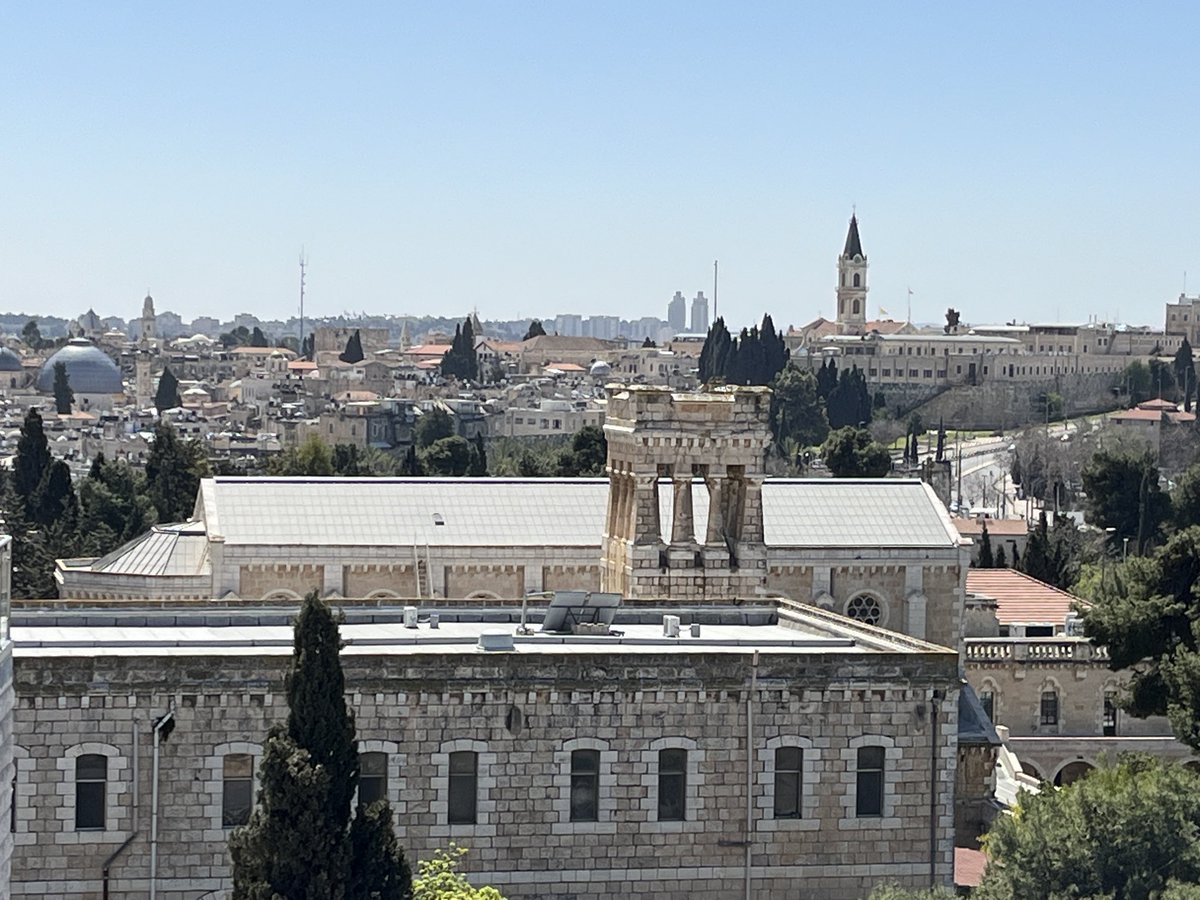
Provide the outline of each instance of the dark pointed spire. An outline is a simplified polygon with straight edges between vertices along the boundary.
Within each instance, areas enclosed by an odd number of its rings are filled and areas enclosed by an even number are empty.
[[[852,258],[857,255],[866,258],[861,246],[856,215],[852,214],[843,255],[848,258]]]

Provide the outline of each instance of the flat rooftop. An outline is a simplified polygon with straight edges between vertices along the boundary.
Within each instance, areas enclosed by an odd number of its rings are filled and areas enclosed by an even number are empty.
[[[672,653],[699,654],[764,652],[806,654],[953,652],[947,649],[877,629],[863,627],[822,611],[724,608],[668,611],[683,619],[679,637],[665,637],[660,611],[630,611],[623,621],[620,615],[608,635],[540,633],[544,609],[529,610],[530,635],[518,634],[520,610],[503,609],[490,616],[471,615],[464,621],[453,612],[422,608],[416,629],[404,626],[402,610],[374,611],[375,621],[346,622],[340,626],[345,655],[430,655],[490,653],[479,649],[481,635],[512,635],[513,652],[523,654],[653,654]],[[182,614],[174,618],[157,610],[150,614],[102,614],[89,623],[86,613],[41,613],[19,617],[11,627],[15,658],[94,657],[291,656],[294,630],[283,614],[271,614],[264,623],[259,616]],[[689,624],[700,623],[700,637],[692,637]],[[439,624],[431,628],[430,612],[438,612]]]

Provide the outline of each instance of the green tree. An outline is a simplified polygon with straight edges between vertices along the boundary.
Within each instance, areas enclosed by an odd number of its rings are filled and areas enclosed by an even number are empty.
[[[1181,530],[1194,525],[1200,525],[1200,462],[1189,467],[1180,477],[1175,488],[1170,494],[1171,520],[1176,529]]]
[[[534,337],[547,335],[543,323],[537,319],[533,319],[530,323],[526,332],[522,340],[529,340]]]
[[[1150,900],[1175,881],[1175,889],[1200,882],[1200,776],[1177,764],[1165,764],[1148,758],[1130,757],[1111,767],[1103,767],[1067,787],[1022,795],[1015,815],[998,817],[984,841],[990,861],[982,886],[974,894],[982,900],[1055,900],[1059,898],[1111,898],[1115,900]]]
[[[837,378],[836,386],[832,387],[826,399],[826,409],[830,427],[834,429],[846,427],[863,427],[871,422],[873,411],[865,376],[855,365],[848,369],[843,368]]]
[[[956,894],[948,888],[922,889],[905,888],[895,884],[879,885],[871,891],[868,900],[954,900]]]
[[[1014,557],[1013,566],[1034,578],[1064,590],[1070,589],[1080,572],[1082,540],[1073,521],[1067,516],[1056,516],[1051,528],[1046,512],[1042,511],[1037,525],[1029,535],[1024,556],[1019,561]]]
[[[251,332],[244,326],[237,326],[229,332],[220,334],[219,340],[224,349],[250,345],[251,341]]]
[[[463,437],[455,435],[437,440],[421,454],[421,463],[424,470],[429,476],[448,477],[460,477],[466,475],[471,464],[472,454],[471,445]]]
[[[701,350],[698,362],[699,381],[703,384],[708,384],[724,378],[726,362],[732,348],[732,339],[723,318],[718,317],[711,325]]]
[[[980,549],[977,563],[977,567],[981,569],[990,569],[996,567],[996,562],[986,520],[983,520],[980,541]]]
[[[338,444],[333,447],[332,458],[332,463],[334,474],[344,477],[357,477],[363,474],[362,467],[360,463],[359,448],[352,444]]]
[[[45,434],[43,420],[37,408],[30,408],[25,416],[18,441],[15,458],[13,463],[12,486],[17,497],[21,500],[23,513],[29,518],[33,514],[32,505],[35,495],[51,462],[49,444]]]
[[[1190,413],[1192,400],[1195,393],[1196,383],[1196,377],[1195,362],[1192,349],[1186,336],[1182,339],[1181,344],[1174,357],[1172,368],[1176,383],[1182,389],[1184,410]]]
[[[413,884],[413,900],[505,900],[500,892],[492,887],[474,887],[458,869],[461,858],[466,855],[468,849],[451,843],[448,851],[437,850],[431,860],[421,860],[418,864],[418,875]]]
[[[165,410],[177,408],[182,405],[179,389],[179,380],[167,365],[160,376],[154,400],[154,405],[159,414]]]
[[[169,422],[161,422],[155,427],[153,443],[145,466],[147,491],[154,504],[159,522],[167,523],[184,522],[190,519],[195,506],[200,480],[211,473],[203,447],[197,441],[181,440]]]
[[[435,406],[418,417],[413,430],[413,440],[419,450],[424,450],[439,440],[453,436],[455,432],[454,422],[450,415],[440,406]]]
[[[1082,484],[1087,496],[1087,510],[1089,522],[1101,528],[1115,528],[1110,538],[1114,547],[1121,546],[1122,538],[1129,538],[1138,553],[1143,552],[1154,537],[1169,512],[1169,501],[1159,488],[1159,472],[1152,453],[1112,452],[1100,449],[1084,467],[1081,474]]]
[[[362,361],[365,357],[362,346],[360,332],[357,328],[347,341],[344,351],[338,357],[342,362],[353,364]]]
[[[251,347],[262,348],[270,347],[269,341],[259,326],[254,326],[250,337],[249,344]]]
[[[327,477],[335,475],[333,452],[318,434],[310,434],[300,445],[290,447],[266,463],[268,473],[277,476],[294,476]]]
[[[353,712],[346,707],[344,678],[339,657],[341,645],[336,618],[314,589],[304,598],[296,621],[292,661],[285,685],[289,709],[286,725],[273,725],[264,748],[257,805],[248,824],[234,831],[230,841],[235,900],[366,900],[405,900],[406,865],[391,832],[392,812],[383,800],[366,809],[360,806],[352,824],[352,802],[358,783],[359,769]]]
[[[53,390],[56,412],[61,415],[71,414],[75,397],[70,385],[69,378],[65,363],[61,362],[56,362],[53,367]]]
[[[600,476],[605,473],[607,462],[607,443],[602,427],[589,425],[582,428],[572,436],[570,448],[559,453],[555,473],[560,477],[591,477]]]
[[[472,442],[470,461],[467,474],[473,477],[484,477],[488,475],[488,461],[485,443],[482,434],[477,432]]]
[[[830,430],[823,403],[819,395],[816,377],[810,372],[802,370],[794,365],[789,365],[778,374],[772,384],[773,390],[770,420],[775,442],[781,448],[787,448],[790,456],[801,448],[820,445],[828,436]]]
[[[27,346],[34,350],[39,350],[44,348],[47,344],[41,334],[39,326],[36,320],[31,320],[22,328],[22,339]]]
[[[419,459],[416,446],[411,443],[407,449],[404,459],[401,465],[400,475],[407,477],[420,477],[424,475],[424,471]]]
[[[461,325],[457,325],[450,349],[446,351],[441,364],[441,371],[444,377],[454,377],[464,381],[477,381],[479,376],[478,367],[478,359],[475,349],[475,337],[471,317],[468,316]]]
[[[80,526],[81,552],[86,556],[103,556],[124,543],[146,532],[157,521],[157,510],[148,494],[144,473],[135,469],[123,460],[108,462],[102,454],[98,454],[87,477],[79,484]]]
[[[831,433],[822,447],[822,458],[834,477],[883,477],[891,470],[891,459],[887,448],[873,440],[869,431],[864,428],[843,427]]]
[[[1111,669],[1130,669],[1130,687],[1122,705],[1135,716],[1168,715],[1177,738],[1200,750],[1200,598],[1200,526],[1192,526],[1175,535],[1149,559],[1130,558],[1126,564],[1115,567],[1111,587],[1093,592],[1093,605],[1083,612],[1087,637],[1108,648]]]
[[[1135,360],[1126,366],[1121,377],[1122,383],[1130,407],[1154,397],[1154,382],[1150,368],[1146,363],[1139,360]]]

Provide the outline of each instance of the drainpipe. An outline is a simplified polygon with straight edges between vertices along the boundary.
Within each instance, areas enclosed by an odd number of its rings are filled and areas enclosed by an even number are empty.
[[[754,755],[753,705],[757,687],[757,674],[759,662],[759,652],[755,650],[752,656],[750,691],[747,696],[746,709],[746,821],[745,852],[745,900],[752,900],[752,860],[754,825],[753,765]]]
[[[164,731],[169,735],[174,726],[173,700],[171,708],[154,722],[153,733],[152,799],[150,846],[149,893],[150,900],[156,900],[157,877],[158,808],[160,748],[162,741],[165,740]]]
[[[131,831],[125,839],[105,860],[102,866],[102,894],[103,900],[109,900],[109,884],[110,870],[114,862],[131,844],[139,835],[139,779],[138,756],[138,736],[136,722],[132,727],[132,824]]]
[[[931,708],[930,797],[929,822],[929,885],[931,890],[936,888],[937,830],[938,791],[937,786],[938,771],[939,717],[939,704],[943,697],[943,692],[939,689],[934,689],[931,694],[930,704]]]

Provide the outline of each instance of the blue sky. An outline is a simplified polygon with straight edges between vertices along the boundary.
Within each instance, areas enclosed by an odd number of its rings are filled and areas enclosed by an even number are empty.
[[[7,3],[0,12],[0,310],[136,315],[147,287],[160,307],[184,315],[285,317],[295,312],[300,248],[309,254],[309,311],[456,314],[477,306],[482,318],[602,313],[663,316],[673,291],[711,291],[713,259],[721,260],[720,310],[738,325],[771,311],[778,324],[799,324],[833,309],[834,266],[854,204],[871,264],[871,302],[900,318],[911,285],[914,320],[935,321],[952,305],[969,321],[1085,319],[1090,315],[1161,325],[1163,302],[1200,289],[1200,193],[1195,125],[1200,91],[1193,67],[1200,5],[1115,4],[485,3],[288,5],[217,3]]]

